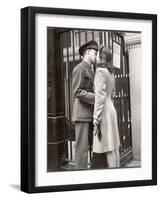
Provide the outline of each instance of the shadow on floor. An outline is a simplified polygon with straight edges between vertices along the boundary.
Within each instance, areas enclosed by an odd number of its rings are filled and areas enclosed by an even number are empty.
[[[141,161],[139,160],[130,160],[130,161],[126,163],[124,167],[141,167]]]
[[[16,184],[10,184],[11,187],[17,190],[20,190],[20,185]]]

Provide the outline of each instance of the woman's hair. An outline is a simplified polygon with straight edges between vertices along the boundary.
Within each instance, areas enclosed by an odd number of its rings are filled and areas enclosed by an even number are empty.
[[[99,57],[101,61],[102,59],[106,61],[107,62],[111,63],[112,61],[112,55],[111,51],[108,47],[102,46],[99,51]]]
[[[98,67],[105,68],[106,68],[111,72],[109,73],[114,73],[115,70],[113,65],[112,62],[112,55],[111,51],[108,47],[102,46],[99,51],[99,55],[100,61],[98,63]]]

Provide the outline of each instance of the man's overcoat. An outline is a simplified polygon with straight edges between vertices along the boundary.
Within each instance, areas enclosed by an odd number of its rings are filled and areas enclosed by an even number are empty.
[[[74,122],[78,121],[79,122],[92,122],[93,113],[94,95],[93,90],[94,74],[92,70],[90,65],[83,61],[77,65],[73,70],[72,75],[72,80],[73,100],[73,110],[72,121]]]

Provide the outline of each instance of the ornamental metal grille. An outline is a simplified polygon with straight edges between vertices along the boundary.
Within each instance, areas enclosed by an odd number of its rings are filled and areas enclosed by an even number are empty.
[[[81,61],[81,57],[78,52],[79,47],[86,42],[92,40],[97,41],[99,46],[102,45],[108,46],[113,52],[113,58],[118,60],[113,60],[119,67],[114,71],[115,81],[115,95],[112,97],[117,114],[120,139],[121,143],[120,147],[121,165],[125,164],[128,159],[132,156],[132,147],[131,124],[130,94],[130,80],[128,54],[126,50],[125,51],[124,37],[123,33],[119,32],[87,30],[73,30],[65,29],[57,31],[48,29],[48,164],[48,170],[51,171],[57,168],[61,169],[66,163],[74,163],[75,154],[74,153],[75,135],[74,126],[71,121],[73,103],[72,90],[72,70]],[[91,161],[92,149],[91,138],[89,138],[89,165]],[[54,51],[52,45],[56,48],[60,49]],[[60,161],[53,161],[52,161],[51,157]],[[57,85],[59,88],[58,90],[53,88]],[[56,162],[58,164],[53,166],[52,162]],[[51,155],[54,151],[55,158]],[[55,56],[51,60],[51,54]],[[93,70],[95,70],[95,66],[93,66]]]

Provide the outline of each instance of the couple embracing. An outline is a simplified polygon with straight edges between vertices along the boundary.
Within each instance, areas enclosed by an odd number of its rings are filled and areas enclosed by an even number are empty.
[[[102,47],[98,50],[98,43],[93,40],[86,43],[79,48],[79,52],[82,57],[82,62],[77,65],[73,70],[72,74],[73,104],[73,113],[72,120],[75,125],[75,134],[76,138],[75,149],[75,169],[88,169],[88,138],[89,134],[93,134],[93,144],[92,151],[95,153],[105,153],[108,167],[111,168],[119,167],[120,163],[119,152],[119,148],[120,142],[118,129],[117,118],[116,112],[112,102],[111,97],[113,91],[115,87],[115,82],[112,63],[112,55],[110,49],[106,47]],[[95,74],[92,67],[96,62],[98,52],[99,50],[99,57]],[[93,129],[93,133],[90,133],[90,127],[92,123]]]

